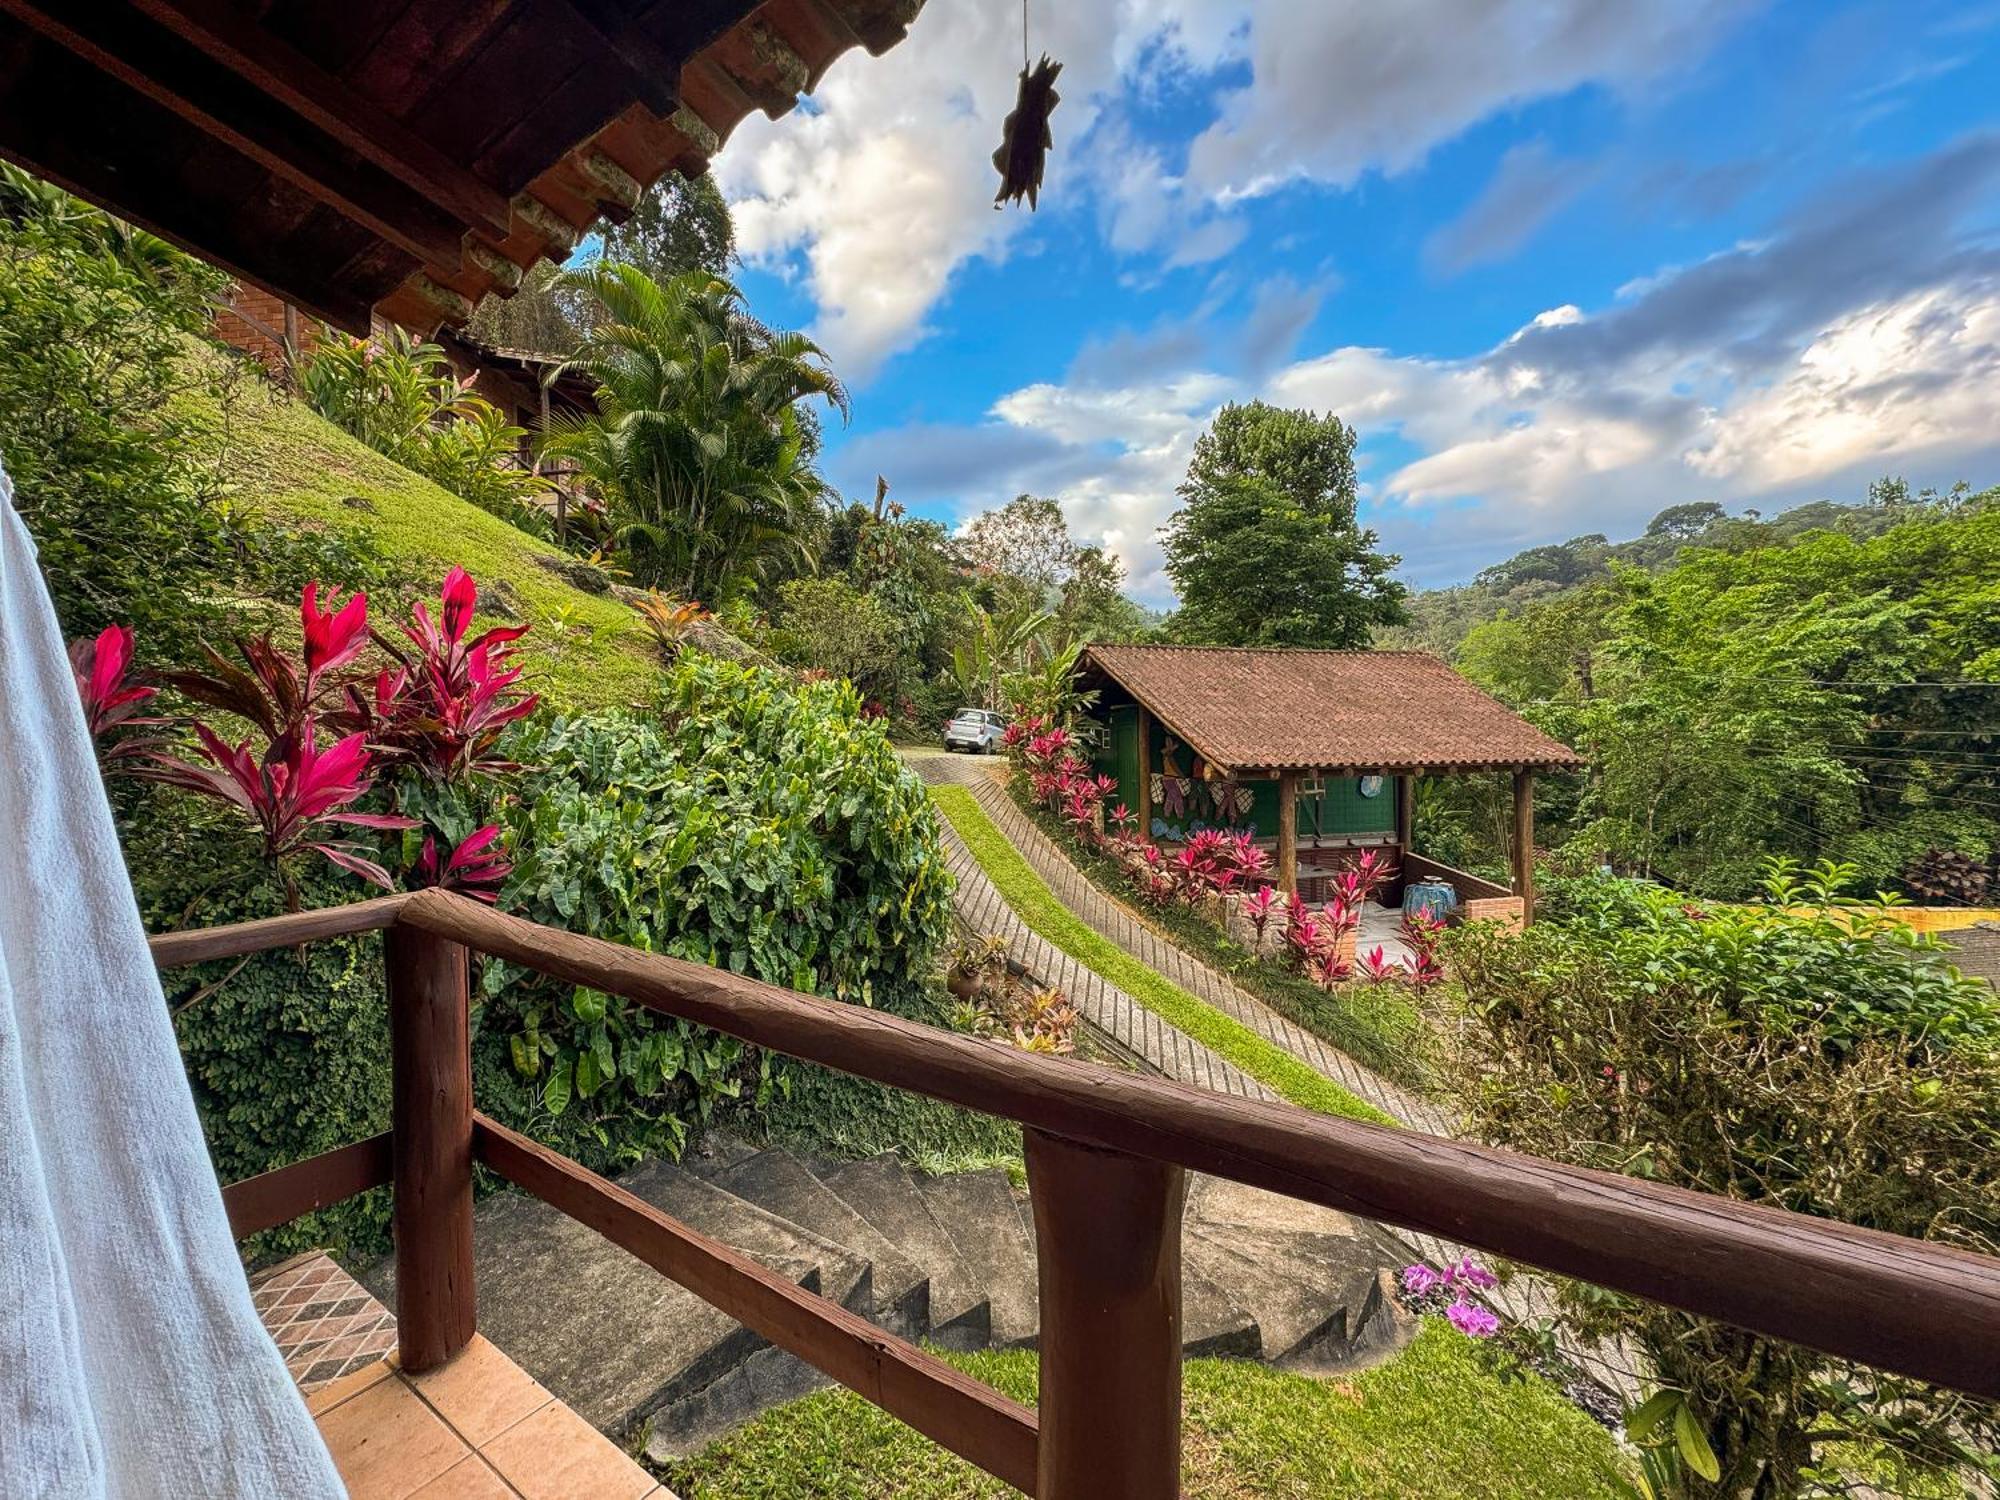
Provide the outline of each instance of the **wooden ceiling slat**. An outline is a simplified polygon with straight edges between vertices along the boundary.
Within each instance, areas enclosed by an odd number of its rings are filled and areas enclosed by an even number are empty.
[[[854,39],[878,52],[897,41],[923,0],[0,0],[0,153],[351,331],[365,331],[370,307],[422,330],[467,316],[471,299],[519,284],[518,268],[568,252],[598,217],[616,217],[670,166],[698,173],[749,107],[778,113]]]
[[[456,265],[464,228],[428,201],[375,169],[345,160],[323,138],[287,126],[285,113],[209,58],[122,7],[76,7],[66,19],[35,0],[0,0],[0,9],[133,92],[147,98],[419,258]]]
[[[585,129],[585,134],[615,115],[627,97],[621,88],[606,88],[603,60],[575,28],[557,24],[541,6],[520,6],[475,55],[467,58],[410,119],[410,124],[459,160],[474,161],[496,141],[525,122],[539,121],[542,106],[576,75],[585,71],[597,86],[603,117]],[[526,186],[526,179],[500,183],[510,194]],[[563,154],[544,150],[550,160]],[[544,142],[559,138],[549,133]]]
[[[182,119],[137,91],[106,89],[103,75],[58,45],[41,40],[15,20],[0,15],[0,50],[27,58],[0,92],[0,155],[254,284],[265,287],[335,326],[367,331],[370,302],[300,262],[285,263],[282,284],[273,284],[270,239],[243,232],[237,206],[245,177],[271,179],[258,163],[234,157],[232,169],[181,181],[180,170],[221,148]],[[107,184],[101,165],[108,158],[121,164],[115,183]],[[76,101],[87,98],[92,107],[78,110]]]
[[[219,0],[131,0],[141,10],[348,148],[467,224],[505,235],[509,221],[507,197],[445,154],[392,115]]]
[[[668,116],[679,106],[678,80],[682,59],[667,51],[642,29],[629,23],[615,7],[600,0],[543,0],[544,4],[565,15],[597,41],[603,53],[622,68],[640,100],[657,115]]]

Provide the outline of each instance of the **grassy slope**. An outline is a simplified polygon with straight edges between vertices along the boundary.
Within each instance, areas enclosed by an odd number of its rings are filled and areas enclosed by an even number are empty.
[[[1335,1115],[1391,1126],[1398,1122],[1247,1027],[1165,979],[1082,922],[1054,894],[991,821],[966,787],[944,785],[931,787],[932,796],[991,881],[1023,921],[1040,936],[1293,1103]]]
[[[1243,1362],[1195,1359],[1184,1368],[1184,1494],[1192,1500],[1512,1500],[1533,1496],[1604,1500],[1619,1494],[1617,1452],[1610,1436],[1539,1379],[1504,1383],[1486,1370],[1467,1339],[1431,1320],[1411,1347],[1391,1363],[1344,1380],[1314,1379]],[[998,1500],[1016,1494],[849,1392],[823,1392],[774,1410],[667,1474],[668,1484],[689,1500],[813,1496],[828,1500]],[[1022,1400],[1034,1400],[1037,1363],[1032,1351],[947,1356],[967,1372]]]
[[[222,442],[234,500],[278,525],[364,532],[398,571],[423,584],[409,590],[411,598],[433,594],[451,565],[461,565],[479,582],[484,599],[504,604],[507,611],[481,609],[481,624],[524,623],[532,627],[518,648],[532,684],[559,707],[611,707],[644,698],[660,672],[647,632],[635,613],[611,596],[585,593],[536,562],[554,549],[365,447],[303,406],[255,381],[244,381],[233,395],[225,429],[220,411],[196,411]]]

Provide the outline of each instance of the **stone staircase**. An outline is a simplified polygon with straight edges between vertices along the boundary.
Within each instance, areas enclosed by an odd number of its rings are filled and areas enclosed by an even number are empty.
[[[620,1176],[619,1184],[656,1207],[901,1336],[956,1350],[1034,1346],[1040,1328],[1030,1205],[999,1169],[926,1177],[891,1156],[835,1163],[713,1136],[682,1164],[653,1161]],[[484,1200],[475,1216],[480,1331],[594,1426],[624,1441],[645,1433],[648,1453],[659,1459],[687,1454],[758,1412],[826,1384],[823,1377],[558,1211],[510,1192]],[[1412,1327],[1391,1294],[1398,1252],[1377,1230],[1343,1215],[1217,1179],[1193,1179],[1183,1235],[1185,1351],[1190,1355],[1259,1359],[1306,1371],[1334,1371],[1373,1361],[1403,1343]],[[394,1268],[385,1264],[366,1280],[388,1299]]]

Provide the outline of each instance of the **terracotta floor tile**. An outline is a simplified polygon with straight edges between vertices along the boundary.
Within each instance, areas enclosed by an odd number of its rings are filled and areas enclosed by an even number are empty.
[[[550,1402],[552,1396],[484,1337],[475,1334],[464,1350],[446,1364],[421,1375],[407,1377],[423,1397],[474,1447],[479,1447]]]
[[[656,1487],[653,1479],[612,1443],[560,1403],[552,1402],[483,1446],[482,1454],[529,1500],[638,1500]]]
[[[385,1362],[378,1361],[310,1394],[306,1399],[308,1411],[316,1417],[345,1401],[390,1375],[391,1371]]]
[[[445,1473],[413,1493],[409,1500],[517,1500],[518,1492],[502,1481],[482,1459],[475,1455],[462,1460]]]
[[[403,1500],[466,1456],[469,1450],[405,1382],[396,1378],[380,1381],[319,1417],[318,1425],[353,1500]]]

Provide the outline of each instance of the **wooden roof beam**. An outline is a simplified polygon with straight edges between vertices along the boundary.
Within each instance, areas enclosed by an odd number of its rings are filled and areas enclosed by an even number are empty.
[[[390,113],[265,30],[247,13],[223,0],[130,0],[131,4],[278,103],[467,226],[505,238],[510,230],[507,196],[440,151]]]
[[[644,31],[613,12],[599,0],[544,0],[545,4],[568,19],[571,24],[587,34],[626,75],[640,101],[658,117],[669,117],[680,107],[679,78],[684,59],[675,57]]]
[[[231,76],[211,60],[184,50],[137,18],[128,6],[80,6],[59,15],[43,0],[0,0],[0,10],[94,69],[162,107],[389,242],[426,262],[455,267],[461,259],[464,227],[395,180],[346,161],[324,141],[276,126],[267,100],[262,111],[245,104],[261,96],[230,93]]]

